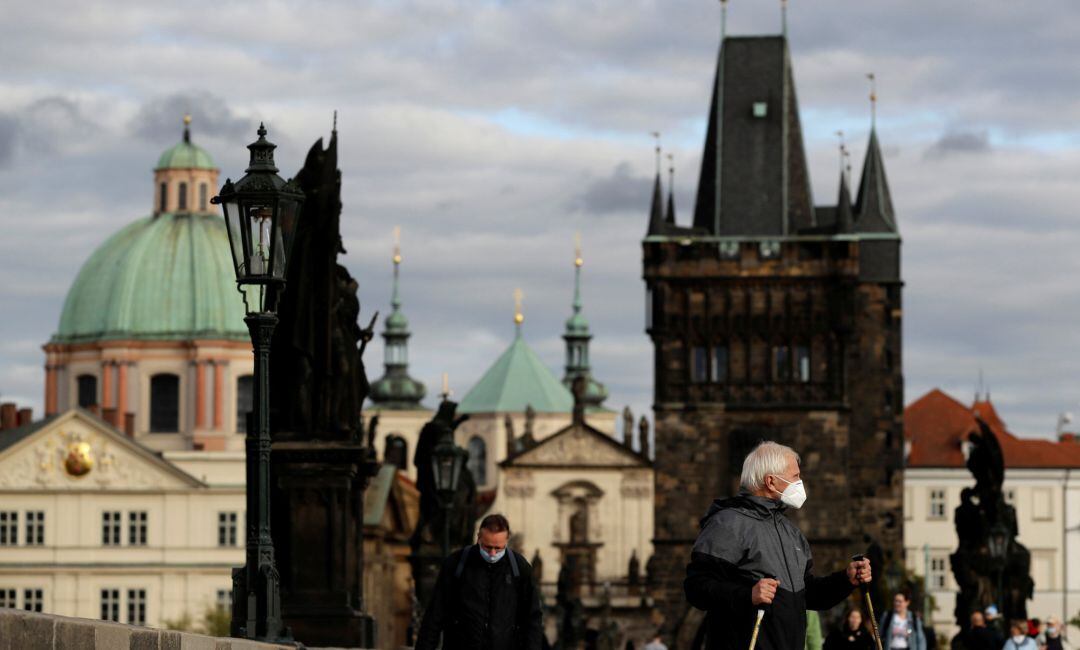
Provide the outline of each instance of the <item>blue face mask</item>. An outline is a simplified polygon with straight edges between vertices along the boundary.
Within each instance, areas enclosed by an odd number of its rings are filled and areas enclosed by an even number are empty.
[[[488,553],[483,547],[478,545],[477,547],[481,556],[486,562],[494,564],[495,563],[502,559],[506,552],[506,549],[504,548],[494,554]]]

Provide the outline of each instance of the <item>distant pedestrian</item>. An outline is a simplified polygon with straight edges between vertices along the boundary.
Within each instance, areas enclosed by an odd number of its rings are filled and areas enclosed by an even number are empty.
[[[668,650],[667,646],[662,642],[661,636],[658,632],[652,638],[644,647],[643,650]]]
[[[1048,618],[1045,631],[1046,641],[1045,646],[1046,650],[1072,650],[1072,646],[1065,640],[1061,637],[1062,629],[1061,620],[1054,618]]]
[[[970,616],[969,620],[970,624],[968,629],[955,636],[953,643],[953,650],[1000,650],[1001,645],[994,631],[987,626],[984,614],[976,609]]]
[[[481,523],[476,544],[451,553],[443,562],[431,599],[425,611],[415,650],[436,650],[442,637],[442,650],[540,650],[543,642],[542,617],[538,593],[533,583],[530,566],[523,556],[507,548],[511,527],[504,516],[496,514],[487,516]]]
[[[909,608],[910,600],[905,593],[896,593],[893,600],[893,609],[883,616],[879,626],[883,650],[926,650],[926,641],[921,622]]]
[[[1020,620],[1015,620],[1010,625],[1010,635],[1004,644],[1002,650],[1038,650],[1035,640],[1027,635],[1028,627],[1026,621]]]
[[[830,632],[825,641],[824,650],[872,650],[874,643],[872,636],[864,623],[861,611],[857,609],[850,609],[842,621],[841,625]]]

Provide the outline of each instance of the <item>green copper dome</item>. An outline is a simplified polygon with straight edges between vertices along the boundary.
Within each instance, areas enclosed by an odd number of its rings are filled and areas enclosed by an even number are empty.
[[[538,412],[570,412],[573,407],[573,395],[557,379],[522,338],[519,330],[512,344],[493,364],[463,398],[458,409],[459,413],[523,412],[530,405]]]
[[[162,153],[156,166],[155,171],[170,169],[216,169],[211,156],[203,149],[191,143],[190,132],[190,117],[185,117],[185,127],[182,141]]]
[[[136,221],[116,233],[92,254],[80,271],[67,296],[53,342],[64,343],[113,339],[167,340],[215,339],[248,340],[242,297],[237,291],[226,229],[223,219],[217,215],[164,213]]]

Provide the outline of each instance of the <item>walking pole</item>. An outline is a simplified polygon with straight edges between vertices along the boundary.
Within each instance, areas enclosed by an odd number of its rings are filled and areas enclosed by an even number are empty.
[[[756,620],[749,646],[749,650],[754,650],[760,627],[765,611],[763,608],[758,608],[756,615]]]
[[[864,600],[866,612],[870,620],[872,633],[874,638],[877,650],[882,650],[882,645],[877,621],[874,612],[871,598],[867,588],[867,583],[860,582],[860,587]],[[864,555],[859,554],[852,557],[852,561],[859,561],[867,559]]]

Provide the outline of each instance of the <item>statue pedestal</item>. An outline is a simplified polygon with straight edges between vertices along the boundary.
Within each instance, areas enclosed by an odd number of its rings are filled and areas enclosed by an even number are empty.
[[[359,444],[343,442],[285,441],[273,442],[271,454],[272,504],[272,533],[281,581],[282,616],[296,640],[310,646],[375,647],[373,619],[363,611],[363,508],[364,492],[378,465],[370,460],[367,448]]]

